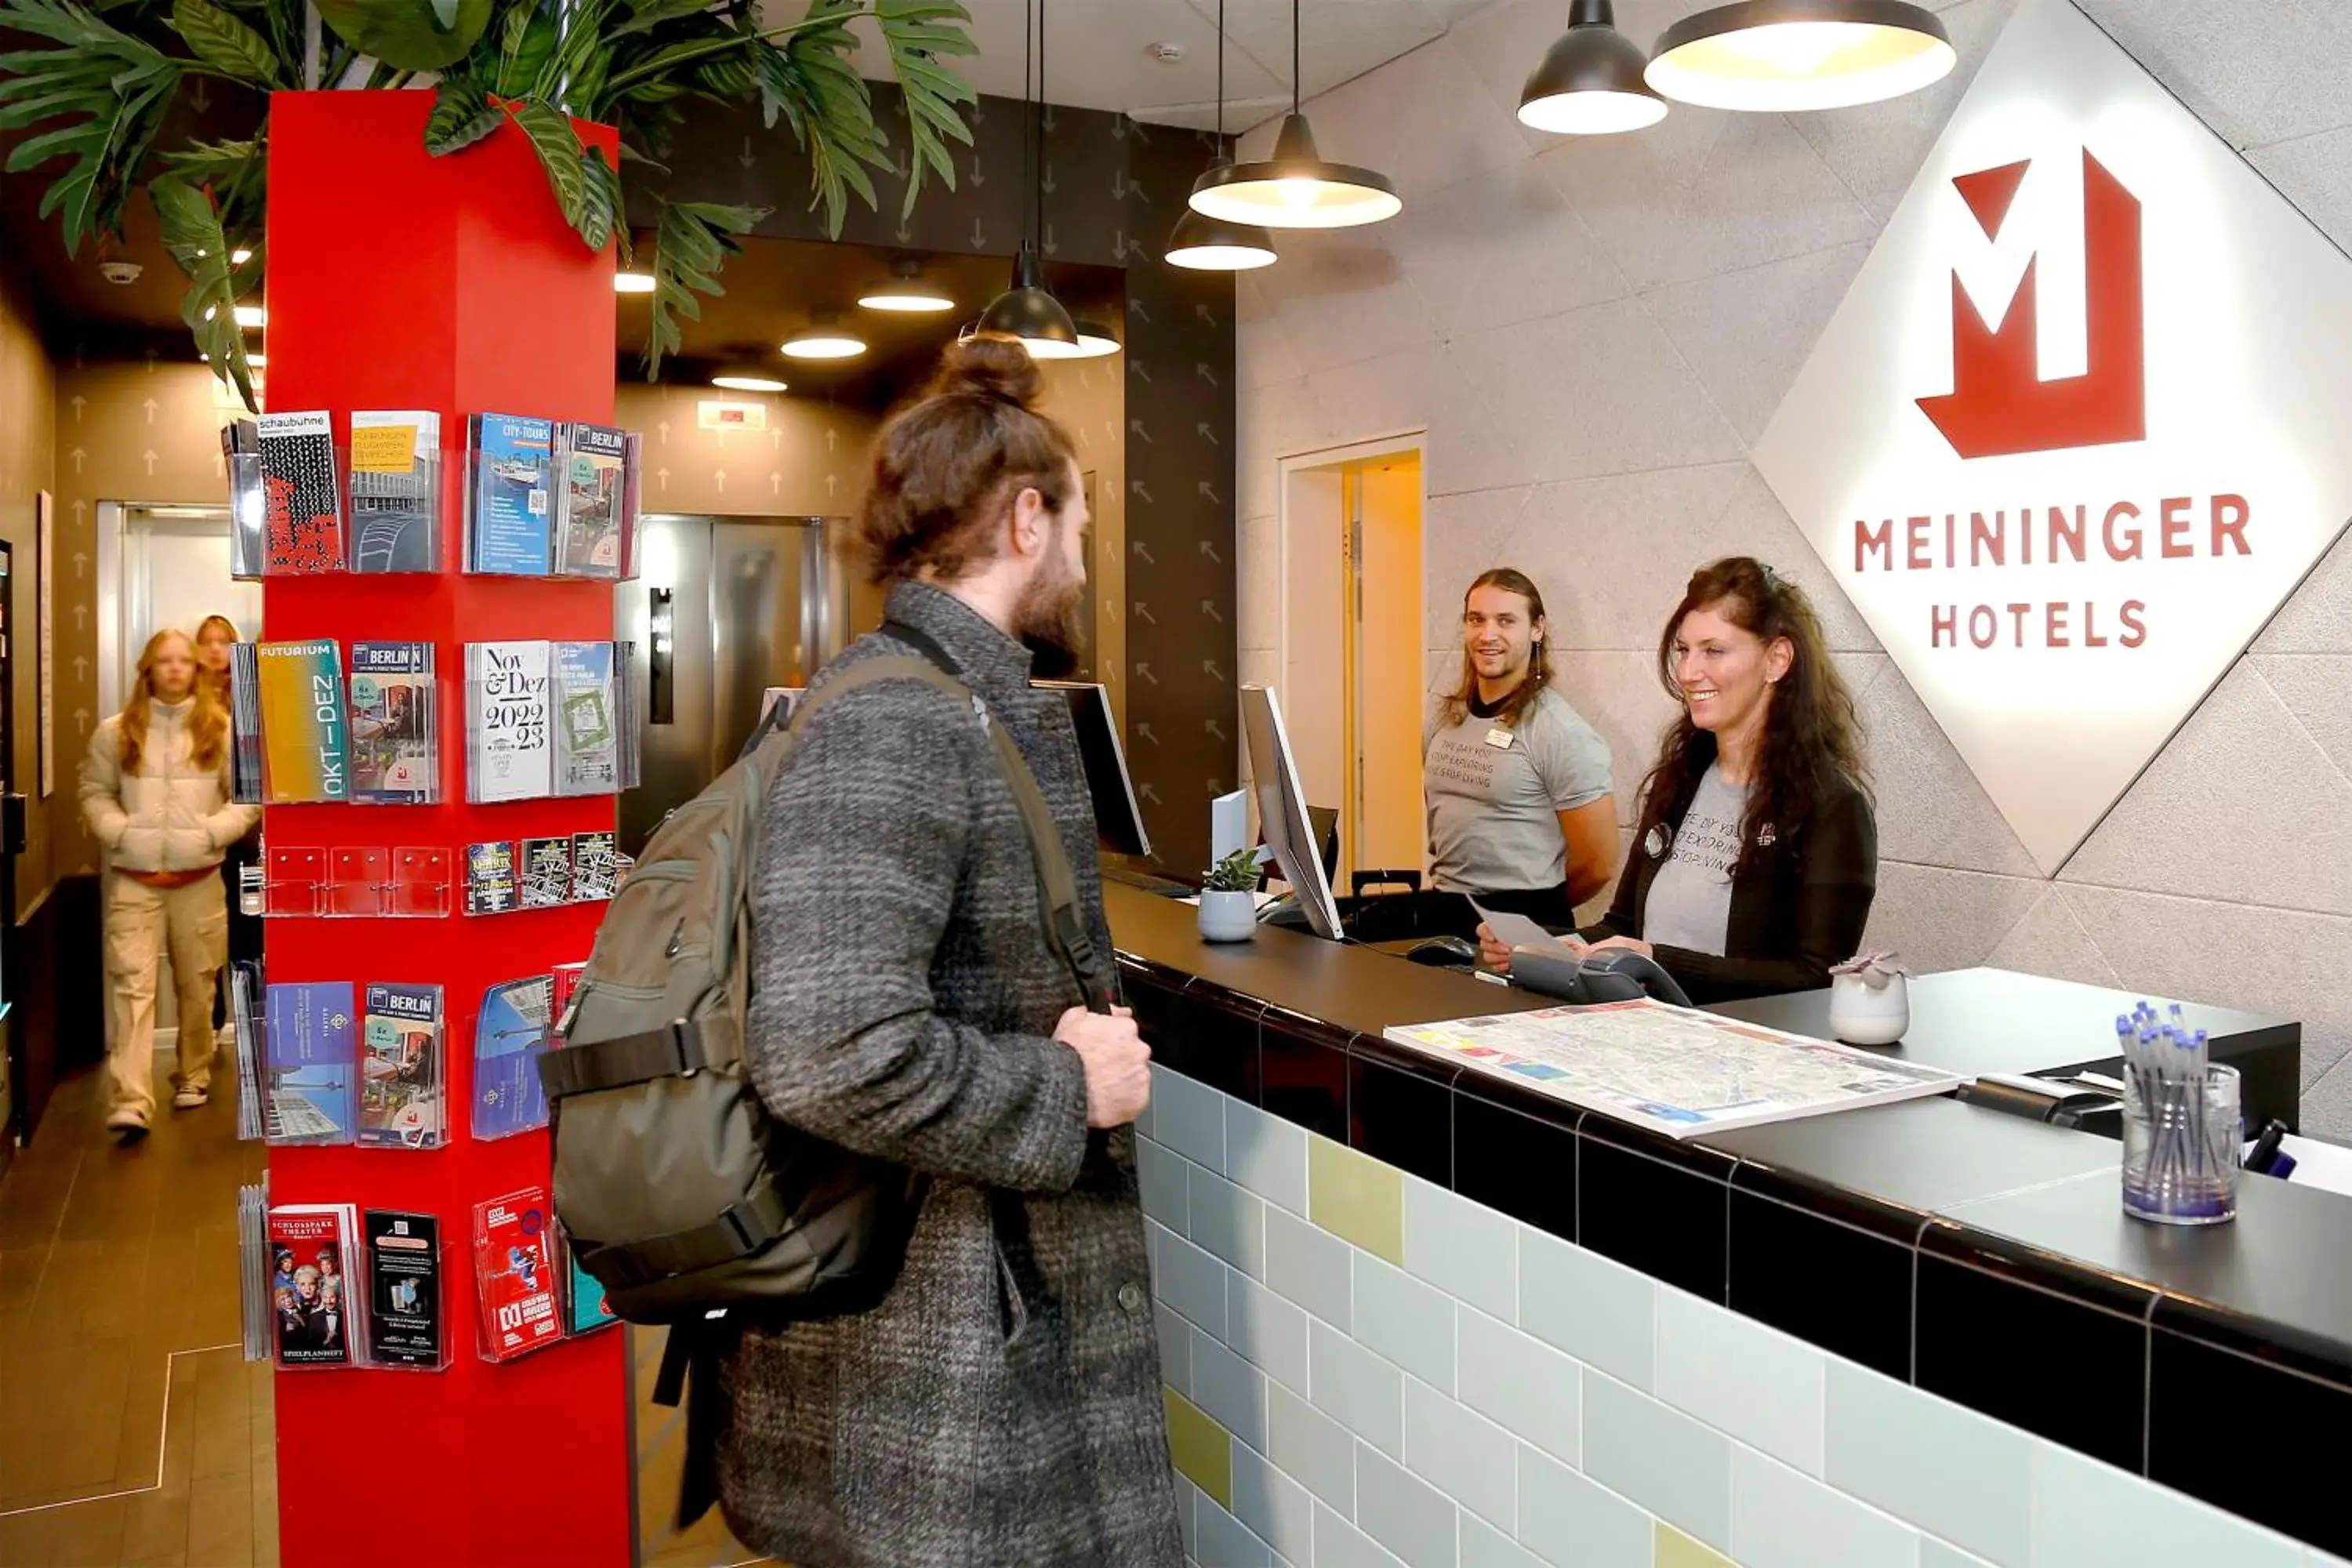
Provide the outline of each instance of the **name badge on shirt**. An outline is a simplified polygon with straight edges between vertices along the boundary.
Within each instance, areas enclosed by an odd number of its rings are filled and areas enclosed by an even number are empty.
[[[1513,742],[1513,731],[1506,727],[1496,726],[1489,730],[1485,738],[1486,743],[1497,749],[1508,749]]]

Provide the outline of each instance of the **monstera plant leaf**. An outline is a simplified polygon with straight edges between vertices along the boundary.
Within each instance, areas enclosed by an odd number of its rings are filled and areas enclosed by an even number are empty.
[[[215,373],[236,387],[249,410],[257,407],[252,383],[252,369],[235,313],[236,300],[231,271],[231,252],[216,209],[207,193],[177,175],[166,174],[152,181],[149,188],[160,219],[163,243],[193,284],[184,299],[183,316]]]
[[[355,50],[399,71],[440,71],[467,58],[488,27],[494,10],[493,0],[314,0],[325,25]]]

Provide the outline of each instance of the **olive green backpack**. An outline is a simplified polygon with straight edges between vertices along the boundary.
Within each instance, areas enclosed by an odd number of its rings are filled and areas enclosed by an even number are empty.
[[[920,1177],[772,1121],[750,1079],[745,1033],[753,931],[749,884],[758,861],[764,803],[795,738],[818,710],[879,681],[919,679],[970,704],[993,738],[1034,854],[1047,939],[1097,1011],[1107,1004],[1081,956],[1091,952],[1072,872],[1045,799],[1016,746],[924,634],[892,623],[885,632],[926,651],[929,661],[890,656],[851,664],[808,695],[783,731],[757,738],[736,765],[662,824],[614,895],[552,1049],[538,1064],[552,1111],[554,1208],[575,1260],[604,1287],[614,1314],[632,1323],[774,1323],[862,1311],[875,1306],[894,1282],[924,1194]]]

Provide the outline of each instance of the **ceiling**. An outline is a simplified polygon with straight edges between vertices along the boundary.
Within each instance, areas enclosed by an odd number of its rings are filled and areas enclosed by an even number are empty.
[[[1046,98],[1055,104],[1125,112],[1140,121],[1198,129],[1210,128],[1214,116],[1218,0],[1042,0],[1045,28]],[[1313,98],[1429,42],[1493,0],[1299,0],[1304,98]],[[1226,0],[1226,130],[1242,132],[1288,109],[1291,92],[1291,0]],[[1030,0],[965,0],[980,56],[950,63],[984,93],[1022,98],[1024,16]],[[870,24],[859,23],[861,73],[877,79],[889,76],[887,58]],[[1157,42],[1181,45],[1186,53],[1180,63],[1160,63],[1147,51]],[[793,0],[767,0],[796,11]]]
[[[752,238],[726,264],[723,296],[703,301],[700,321],[683,322],[685,345],[677,363],[665,361],[665,381],[699,381],[725,364],[786,380],[793,393],[852,402],[886,405],[929,371],[941,349],[1008,284],[1008,263],[1001,258],[920,255],[926,280],[948,289],[958,310],[927,317],[857,309],[856,295],[886,276],[902,253],[845,244]],[[1047,283],[1073,313],[1119,324],[1125,280],[1120,269],[1047,264]],[[778,353],[779,344],[820,308],[833,308],[869,345],[856,359],[829,362],[793,361]],[[649,300],[641,295],[619,297],[617,342],[627,375],[636,376],[648,330]]]

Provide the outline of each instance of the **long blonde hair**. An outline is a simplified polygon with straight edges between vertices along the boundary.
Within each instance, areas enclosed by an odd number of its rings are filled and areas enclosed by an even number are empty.
[[[214,683],[196,658],[194,639],[175,628],[164,628],[150,637],[139,659],[136,680],[121,717],[118,737],[120,764],[126,773],[136,772],[142,761],[154,701],[152,667],[167,645],[174,640],[185,646],[193,668],[189,731],[194,765],[201,769],[217,769],[226,754],[229,718]]]
[[[206,633],[216,627],[224,631],[232,645],[242,640],[236,624],[224,615],[212,614],[200,622],[192,636],[192,642],[196,646],[199,679],[214,686],[216,693],[226,705],[230,698],[231,668],[226,666],[215,672],[205,667],[201,652],[202,641]]]

